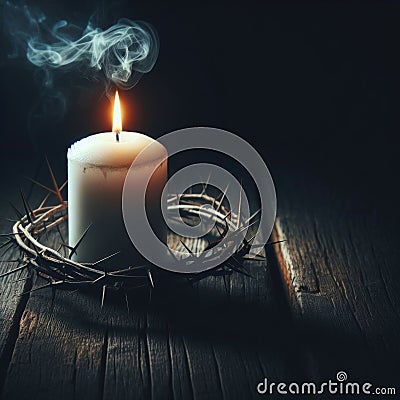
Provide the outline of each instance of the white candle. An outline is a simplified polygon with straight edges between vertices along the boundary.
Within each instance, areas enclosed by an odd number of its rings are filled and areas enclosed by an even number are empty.
[[[89,230],[73,256],[74,260],[82,262],[94,262],[117,252],[121,252],[100,266],[120,268],[142,263],[143,261],[130,240],[125,228],[122,213],[122,194],[125,178],[132,163],[140,152],[151,143],[151,152],[146,152],[146,162],[136,167],[134,173],[145,176],[145,169],[159,165],[149,182],[146,195],[146,209],[150,222],[159,238],[166,241],[166,231],[160,208],[160,202],[161,194],[167,178],[167,153],[165,147],[148,136],[135,132],[120,132],[119,113],[114,116],[113,131],[91,135],[73,144],[68,151],[68,199],[69,245],[74,247],[78,242],[86,230],[90,226]]]

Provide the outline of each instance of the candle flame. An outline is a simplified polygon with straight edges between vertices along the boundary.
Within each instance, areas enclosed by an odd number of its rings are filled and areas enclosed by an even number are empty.
[[[121,108],[118,91],[116,91],[115,96],[114,105],[113,120],[112,131],[117,134],[119,134],[122,130],[122,123]]]

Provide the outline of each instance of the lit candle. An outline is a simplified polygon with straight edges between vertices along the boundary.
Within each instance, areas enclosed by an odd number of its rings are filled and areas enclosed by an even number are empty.
[[[157,235],[161,240],[165,241],[166,235],[165,224],[162,217],[160,206],[161,194],[167,178],[167,153],[165,147],[148,136],[135,132],[122,131],[122,116],[118,93],[116,92],[114,105],[113,132],[98,133],[87,137],[73,144],[68,151],[68,198],[69,244],[72,248],[84,237],[72,258],[80,262],[94,262],[117,252],[119,253],[102,264],[108,267],[121,267],[134,265],[143,261],[130,240],[125,228],[122,213],[122,194],[125,178],[132,163],[140,152],[152,143],[151,151],[146,151],[146,161],[135,167],[133,173],[146,176],[145,170],[158,165],[148,184],[146,195],[146,210],[151,224]]]

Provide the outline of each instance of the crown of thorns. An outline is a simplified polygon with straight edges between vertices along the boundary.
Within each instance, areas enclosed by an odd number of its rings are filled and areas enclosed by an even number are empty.
[[[127,266],[118,270],[108,271],[102,268],[102,263],[116,255],[111,253],[109,256],[90,263],[81,263],[71,259],[85,238],[88,229],[74,246],[67,244],[61,229],[68,217],[68,202],[64,200],[61,192],[66,187],[67,181],[59,186],[49,162],[47,161],[53,187],[49,187],[35,180],[29,180],[47,192],[39,207],[32,207],[21,190],[23,213],[11,203],[17,217],[10,233],[0,234],[7,239],[0,247],[3,251],[3,256],[11,250],[16,248],[20,250],[20,256],[17,260],[4,259],[8,263],[17,263],[16,267],[0,274],[0,278],[26,269],[45,279],[46,283],[30,291],[35,291],[50,287],[75,290],[99,286],[102,290],[102,306],[107,289],[121,290],[126,296],[129,291],[145,287],[152,289],[165,284],[192,284],[210,276],[222,276],[226,287],[226,276],[236,272],[251,277],[242,262],[246,259],[255,236],[243,240],[230,257],[217,266],[200,273],[177,273],[169,272],[153,264]],[[179,204],[173,207],[178,207],[183,219],[198,218],[200,209],[204,210],[215,220],[215,232],[212,240],[205,238],[202,253],[213,250],[224,238],[227,233],[236,235],[258,223],[259,210],[244,221],[240,215],[235,215],[224,204],[226,191],[217,197],[207,194],[208,184],[204,183],[199,193],[187,193],[179,195]],[[192,257],[199,257],[183,238],[172,235],[169,241],[170,248],[175,250],[183,249],[189,263]],[[51,230],[59,236],[59,243],[57,248],[50,247],[45,243]],[[58,200],[56,205],[45,205],[53,194]],[[262,254],[251,259],[266,260]],[[267,244],[274,244],[279,242],[268,242]],[[203,208],[206,204],[212,207]]]

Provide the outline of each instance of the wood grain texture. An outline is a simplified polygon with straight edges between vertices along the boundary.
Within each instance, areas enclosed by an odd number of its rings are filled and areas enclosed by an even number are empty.
[[[303,180],[292,170],[275,179],[278,183],[279,215],[274,233],[275,239],[288,239],[277,250],[268,247],[268,266],[263,262],[246,262],[252,278],[237,273],[227,277],[210,277],[190,287],[164,288],[153,292],[150,300],[148,290],[140,291],[128,298],[129,314],[125,299],[107,291],[106,305],[101,309],[101,293],[73,293],[48,289],[31,293],[24,297],[11,297],[11,290],[19,294],[43,284],[41,278],[8,284],[14,278],[8,277],[0,282],[2,311],[0,342],[0,352],[2,372],[2,399],[71,399],[76,398],[99,399],[230,399],[257,398],[256,386],[265,376],[271,381],[332,380],[339,370],[344,370],[352,380],[369,380],[377,385],[393,385],[398,372],[400,326],[399,305],[399,271],[393,267],[393,261],[398,259],[399,251],[395,243],[396,233],[389,220],[394,215],[389,213],[382,217],[361,194],[348,197],[310,176]],[[10,215],[10,210],[3,204],[4,214]],[[55,235],[52,240],[58,243],[61,239]],[[12,266],[2,265],[4,271]]]
[[[352,183],[345,187],[330,185],[314,175],[303,177],[299,171],[292,170],[281,176],[278,192],[280,203],[274,234],[275,239],[288,239],[278,249],[278,256],[282,270],[282,276],[287,288],[290,304],[307,362],[305,367],[311,377],[322,380],[334,378],[339,370],[346,371],[350,380],[363,379],[377,384],[396,384],[399,371],[400,350],[398,345],[400,336],[400,276],[398,268],[394,268],[399,257],[395,219],[396,213],[386,213],[380,199],[370,190],[361,190]]]
[[[279,305],[273,284],[268,277],[271,271],[260,265],[253,265],[249,268],[255,276],[254,281],[236,273],[227,280],[228,294],[222,278],[211,277],[195,286],[154,293],[150,305],[142,299],[131,300],[132,311],[130,315],[121,312],[116,305],[111,305],[108,318],[108,345],[104,393],[105,397],[125,398],[140,397],[160,399],[171,398],[183,399],[230,398],[256,397],[255,386],[267,373],[271,376],[288,376],[288,369],[294,368],[290,362],[292,354],[282,340],[286,327],[283,307]]]
[[[5,384],[3,398],[30,399],[49,399],[53,398],[70,399],[81,396],[90,399],[97,399],[101,397],[103,376],[102,369],[102,356],[105,343],[103,331],[89,322],[92,317],[97,318],[96,309],[90,317],[86,314],[87,308],[87,299],[76,294],[72,295],[66,292],[46,290],[32,293],[27,304],[20,323],[19,335],[17,339]],[[42,280],[36,284],[44,284]]]
[[[226,278],[211,277],[190,287],[182,287],[153,291],[150,302],[148,290],[141,291],[129,297],[129,314],[124,299],[111,292],[107,292],[106,305],[101,309],[101,293],[71,293],[66,291],[46,289],[29,293],[24,302],[14,305],[6,296],[1,303],[9,307],[8,316],[18,315],[12,323],[4,326],[4,331],[13,338],[3,365],[4,374],[3,399],[71,399],[75,398],[96,399],[151,399],[233,399],[257,397],[256,386],[265,376],[275,379],[297,375],[301,369],[301,355],[290,339],[290,320],[273,253],[269,265],[264,262],[246,262],[252,278],[236,273]],[[35,278],[31,284],[34,290],[44,284],[43,279]],[[49,238],[57,246],[61,240],[56,233]],[[10,286],[4,280],[3,287],[10,291]],[[19,291],[30,289],[20,286]],[[2,344],[7,343],[6,334]]]
[[[100,293],[94,295],[46,290],[31,293],[19,325],[19,332],[2,394],[5,399],[39,399],[84,397],[89,399],[112,398],[197,399],[254,397],[256,384],[266,375],[276,377],[287,376],[293,367],[291,360],[292,353],[281,339],[286,328],[269,276],[270,271],[262,265],[249,265],[249,271],[255,275],[254,279],[234,274],[228,280],[229,295],[225,290],[222,278],[210,278],[195,287],[153,292],[151,304],[147,300],[149,294],[145,291],[130,298],[130,314],[126,311],[124,302],[111,293],[104,308],[100,308]],[[39,279],[33,287],[43,284]],[[25,389],[29,381],[29,392]]]
[[[19,325],[27,300],[29,296],[22,293],[30,290],[32,286],[32,280],[25,269],[14,274],[5,276],[0,279],[0,387],[2,386],[7,372],[8,365],[12,356],[15,343],[17,339],[19,331]],[[0,232],[2,234],[11,232],[13,221],[17,216],[11,205],[19,207],[21,200],[20,194],[20,189],[24,191],[28,198],[31,197],[31,185],[22,179],[15,179],[16,176],[20,176],[26,173],[28,169],[26,163],[17,163],[11,158],[3,157],[0,161],[0,169],[6,172],[1,175],[1,181],[2,187],[8,190],[0,190],[0,205],[1,215]],[[15,260],[19,259],[21,255],[20,252],[13,248],[7,251],[8,245],[0,250],[0,259]],[[14,269],[18,267],[19,263],[0,261],[0,274]],[[34,167],[29,169],[34,175],[36,168],[35,163],[32,163]],[[0,243],[6,243],[8,238],[2,237]],[[12,166],[12,172],[10,175],[10,166]]]

